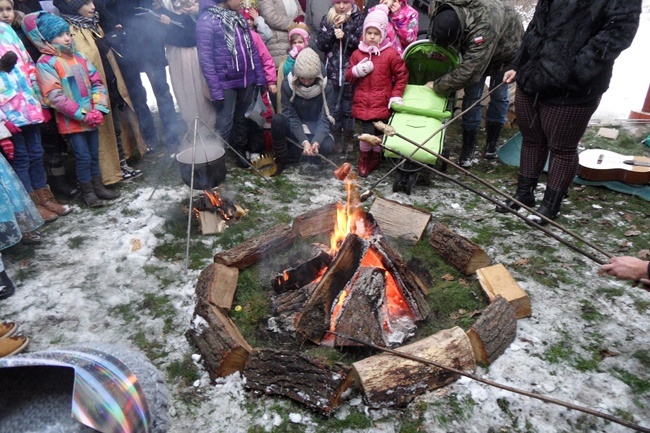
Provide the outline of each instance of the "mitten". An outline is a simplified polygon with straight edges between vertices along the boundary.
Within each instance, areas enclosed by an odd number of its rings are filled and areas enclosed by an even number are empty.
[[[367,58],[364,58],[356,65],[352,68],[352,73],[354,76],[359,78],[364,77],[371,73],[374,69],[374,63]]]
[[[42,107],[42,110],[44,119],[44,123],[47,123],[51,121],[52,119],[52,114],[49,108]]]
[[[87,125],[93,128],[95,128],[102,124],[103,118],[103,114],[99,111],[95,109],[93,109],[85,116],[84,120]]]
[[[389,101],[388,108],[391,109],[392,104],[400,105],[400,106],[404,105],[404,101],[402,97],[391,97]]]
[[[23,132],[22,131],[21,129],[10,121],[9,120],[5,120],[5,126],[12,135],[19,133]]]
[[[7,160],[12,160],[14,157],[14,146],[12,142],[9,138],[5,138],[1,140],[0,141],[0,147]]]
[[[0,57],[0,71],[9,72],[13,69],[17,62],[18,57],[13,51],[9,51]]]
[[[291,58],[295,59],[300,52],[302,51],[303,47],[299,45],[295,45],[288,53]]]

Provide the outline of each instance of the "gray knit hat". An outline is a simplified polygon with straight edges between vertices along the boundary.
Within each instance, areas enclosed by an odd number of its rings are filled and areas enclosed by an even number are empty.
[[[78,15],[78,10],[85,4],[90,0],[54,0],[53,4],[62,14],[71,15]]]
[[[317,78],[321,76],[321,62],[317,53],[312,48],[305,48],[297,56],[293,69],[293,73],[296,77],[305,78]]]

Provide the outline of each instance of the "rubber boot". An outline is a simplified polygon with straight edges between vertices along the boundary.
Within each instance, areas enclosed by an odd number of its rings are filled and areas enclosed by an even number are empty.
[[[534,192],[538,182],[537,179],[523,177],[519,174],[517,186],[517,189],[513,197],[515,199],[529,207],[533,207],[536,204]],[[506,213],[508,212],[507,208],[517,211],[521,207],[512,200],[508,199],[504,204],[496,207],[495,211],[501,213]]]
[[[15,293],[15,287],[13,283],[4,269],[0,274],[0,299],[5,299],[11,296]]]
[[[46,223],[54,221],[59,218],[57,214],[49,210],[43,206],[42,207],[40,199],[34,190],[28,194],[34,203],[40,215]]]
[[[477,144],[477,130],[463,130],[463,142],[461,151],[458,159],[458,163],[461,167],[466,168],[471,168]]]
[[[377,152],[373,150],[370,153],[368,164],[368,174],[369,174],[376,169],[379,165],[380,164],[381,152]]]
[[[96,195],[99,199],[111,200],[119,198],[120,196],[119,192],[108,190],[104,185],[101,176],[94,176],[90,179]]]
[[[363,177],[367,177],[370,172],[370,165],[371,155],[372,151],[360,151],[358,162],[358,172],[359,176]]]
[[[560,191],[547,188],[545,192],[544,197],[540,206],[536,211],[549,219],[554,220],[558,216],[562,201],[566,194],[566,191]],[[536,215],[532,214],[527,217],[527,219],[543,226],[549,223]]]
[[[72,208],[59,204],[56,200],[51,191],[49,186],[46,185],[45,187],[34,191],[38,197],[41,205],[50,211],[55,213],[59,216],[63,216],[68,214],[72,212]]]
[[[92,182],[85,182],[79,184],[81,189],[82,197],[86,205],[90,207],[102,207],[105,203],[97,197]]]
[[[488,122],[486,125],[486,138],[485,159],[495,159],[497,155],[498,142],[502,128],[502,124],[495,122]]]
[[[55,176],[53,175],[48,177],[48,183],[52,191],[58,195],[62,195],[69,198],[75,198],[80,194],[80,190],[76,187],[67,182],[65,176]]]

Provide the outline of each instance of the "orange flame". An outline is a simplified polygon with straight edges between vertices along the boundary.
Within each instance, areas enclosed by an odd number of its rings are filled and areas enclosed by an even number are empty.
[[[334,255],[339,249],[342,242],[349,233],[354,233],[364,238],[368,238],[368,235],[364,232],[363,215],[363,211],[358,206],[358,195],[356,189],[356,182],[346,178],[345,182],[347,194],[347,199],[345,204],[337,203],[337,210],[335,220],[334,231],[331,238],[330,254]]]

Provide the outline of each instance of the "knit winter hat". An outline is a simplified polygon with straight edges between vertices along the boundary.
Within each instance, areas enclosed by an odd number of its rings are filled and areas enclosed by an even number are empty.
[[[251,19],[253,19],[252,18],[249,11],[251,10],[248,8],[246,9],[241,9],[240,11],[242,15],[243,15],[246,20]]]
[[[452,8],[448,8],[441,11],[434,16],[430,23],[431,35],[430,37],[431,41],[440,46],[445,47],[452,45],[459,40],[462,32],[461,23],[457,14]]]
[[[335,4],[341,2],[354,3],[354,0],[332,0],[332,4]]]
[[[388,13],[389,11],[387,6],[383,4],[379,4],[370,12],[369,12],[364,21],[362,34],[365,35],[366,29],[370,27],[378,29],[381,34],[382,42],[386,38],[386,34],[388,23]]]
[[[305,24],[301,23],[296,23],[289,27],[288,41],[291,42],[293,35],[300,35],[303,39],[305,43],[305,46],[309,46],[310,37],[308,28]]]
[[[70,31],[70,26],[64,19],[51,13],[39,13],[36,23],[39,31],[46,42],[51,42],[53,39],[62,34]]]
[[[316,78],[321,76],[321,63],[320,58],[316,52],[312,49],[307,47],[300,52],[296,58],[293,70],[294,76],[302,78]]]
[[[90,0],[54,0],[53,4],[62,14],[71,15],[78,15],[78,10],[85,4]]]

